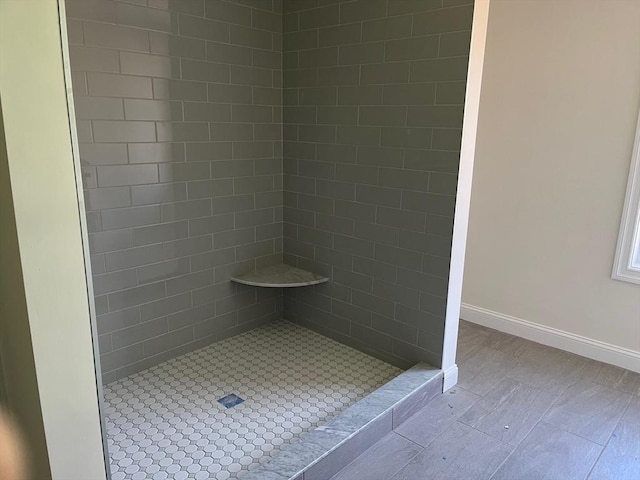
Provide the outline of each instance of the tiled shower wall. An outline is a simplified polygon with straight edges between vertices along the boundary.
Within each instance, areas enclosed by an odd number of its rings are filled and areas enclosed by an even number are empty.
[[[283,5],[284,195],[284,251],[287,262],[326,274],[331,280],[328,284],[285,292],[285,317],[403,367],[422,359],[438,366],[441,358],[451,242],[473,5],[471,0],[287,0]]]
[[[282,316],[282,290],[262,290],[229,283],[231,273],[282,260],[281,65],[281,14],[278,0],[129,0],[70,0],[66,2],[74,94],[85,191],[102,372],[108,382],[229,335],[235,334]]]
[[[228,282],[231,274],[281,260],[284,249],[286,262],[329,275],[331,283],[286,291],[284,316],[402,367],[422,359],[438,365],[440,361],[472,8],[468,0],[70,0],[66,1],[72,69],[88,217],[102,368],[108,382],[224,337],[246,330],[283,315],[282,291],[241,286]]]

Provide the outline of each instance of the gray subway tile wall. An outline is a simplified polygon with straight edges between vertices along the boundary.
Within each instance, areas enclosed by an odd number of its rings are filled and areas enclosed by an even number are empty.
[[[265,293],[228,282],[232,274],[282,260],[281,75],[282,16],[279,0],[200,0],[158,1],[66,0],[71,64],[90,239],[103,381],[112,381],[216,340],[282,317],[282,290]]]
[[[404,368],[419,360],[440,363],[473,1],[466,0],[67,0],[72,75],[86,202],[103,378],[108,382],[282,316]],[[330,283],[302,289],[262,290],[230,283],[229,276],[283,260],[331,277]]]
[[[319,271],[331,278],[328,284],[285,291],[285,317],[400,366],[408,366],[420,360],[440,365],[468,57],[473,6],[472,0],[290,0],[283,3],[283,95],[284,257],[288,263]]]

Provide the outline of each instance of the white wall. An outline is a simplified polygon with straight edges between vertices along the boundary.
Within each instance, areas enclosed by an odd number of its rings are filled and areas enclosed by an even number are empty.
[[[3,204],[0,217],[13,235],[3,235],[14,261],[2,262],[2,277],[11,281],[2,284],[0,299],[7,301],[0,312],[7,315],[0,324],[11,324],[4,330],[0,345],[9,404],[22,414],[22,425],[28,429],[28,438],[37,438],[44,432],[46,453],[30,444],[29,452],[36,457],[36,479],[70,480],[105,479],[106,475],[99,418],[96,375],[94,369],[88,298],[71,145],[71,138],[63,71],[57,2],[49,0],[1,0],[0,5],[0,92],[4,132],[4,151],[1,157],[4,183],[9,179],[13,203],[13,219],[8,205]],[[41,409],[41,418],[36,410],[38,401]],[[30,405],[31,413],[23,404]]]
[[[28,316],[14,212],[1,107],[0,110],[0,367],[2,371],[0,375],[0,404],[8,409],[19,424],[26,443],[29,445],[29,472],[33,479],[49,480],[51,477],[33,354]]]
[[[490,8],[476,152],[463,297],[463,317],[583,353],[640,370],[640,287],[610,279],[640,100],[640,3],[636,0],[492,0]]]

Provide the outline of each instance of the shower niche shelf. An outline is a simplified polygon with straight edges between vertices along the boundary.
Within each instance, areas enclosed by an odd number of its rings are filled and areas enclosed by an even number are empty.
[[[247,285],[263,287],[280,288],[309,286],[327,282],[329,278],[324,276],[285,264],[277,264],[255,270],[251,272],[231,277],[231,281]]]

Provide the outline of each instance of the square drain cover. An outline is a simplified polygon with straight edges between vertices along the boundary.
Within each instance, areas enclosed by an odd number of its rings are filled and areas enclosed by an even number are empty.
[[[231,393],[217,400],[220,404],[227,408],[231,408],[243,402],[245,400],[235,394]]]

